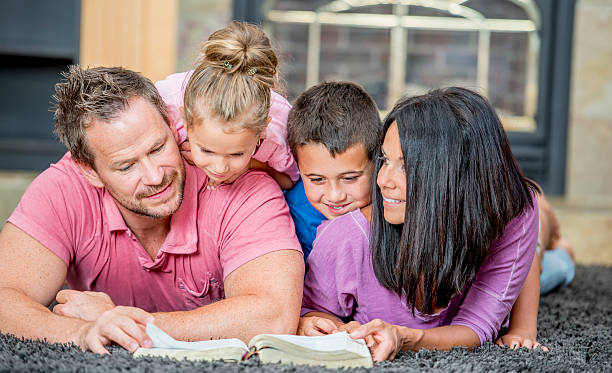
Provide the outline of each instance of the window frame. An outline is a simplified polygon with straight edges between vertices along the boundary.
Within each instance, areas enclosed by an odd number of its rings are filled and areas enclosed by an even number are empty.
[[[534,117],[537,124],[534,131],[508,131],[507,135],[514,154],[526,175],[540,184],[544,191],[550,195],[564,195],[566,187],[567,149],[567,134],[569,111],[569,104],[575,0],[556,1],[552,0],[535,0],[540,12],[540,27],[538,32],[540,39],[538,69],[537,107]],[[265,8],[263,0],[256,0],[257,6],[251,3],[248,13],[237,11],[235,9],[245,9],[250,0],[234,0],[234,19],[247,21],[263,25]]]

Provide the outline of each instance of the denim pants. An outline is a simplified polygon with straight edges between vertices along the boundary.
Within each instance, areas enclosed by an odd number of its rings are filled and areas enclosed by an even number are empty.
[[[543,295],[548,293],[555,289],[567,286],[573,280],[575,273],[575,264],[567,252],[561,248],[556,248],[556,249],[544,251],[544,254],[542,260],[542,268],[540,278],[540,294]]]

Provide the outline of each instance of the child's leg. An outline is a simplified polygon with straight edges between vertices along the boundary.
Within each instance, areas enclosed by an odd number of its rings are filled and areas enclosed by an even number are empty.
[[[540,277],[540,294],[546,294],[559,287],[565,287],[573,280],[575,273],[575,265],[567,250],[561,246],[552,250],[547,250],[543,252],[542,265],[542,269]]]
[[[566,286],[574,279],[575,267],[572,248],[568,242],[562,239],[559,222],[554,211],[544,195],[538,195],[539,209],[540,230],[541,258],[540,294],[546,294],[558,287],[562,287]]]
[[[552,208],[544,195],[542,194],[538,196],[539,219],[540,227],[540,241],[542,253],[546,250],[554,248],[553,244],[559,237],[559,224]]]

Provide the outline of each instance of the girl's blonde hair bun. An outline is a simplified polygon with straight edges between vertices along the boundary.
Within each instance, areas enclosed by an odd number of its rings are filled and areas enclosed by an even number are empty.
[[[242,119],[239,128],[227,128],[231,131],[249,128],[260,134],[265,127],[270,105],[270,90],[276,87],[278,82],[277,75],[278,59],[268,38],[261,28],[244,22],[232,21],[229,25],[212,33],[201,48],[196,67],[186,86],[185,95],[185,119],[188,127],[192,126],[201,115],[204,106],[214,115],[226,122],[234,122],[249,109],[249,118]]]

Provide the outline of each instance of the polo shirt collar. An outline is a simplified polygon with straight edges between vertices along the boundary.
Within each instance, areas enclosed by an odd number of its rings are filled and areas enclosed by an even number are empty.
[[[174,254],[191,254],[197,251],[198,236],[197,219],[199,192],[204,182],[203,178],[198,175],[195,167],[185,163],[185,184],[182,203],[176,213],[171,217],[170,230],[167,237],[159,251]]]
[[[106,220],[108,225],[109,231],[113,232],[116,231],[126,231],[129,229],[126,224],[119,210],[115,200],[106,188],[102,188],[102,202],[103,206],[106,216]]]

